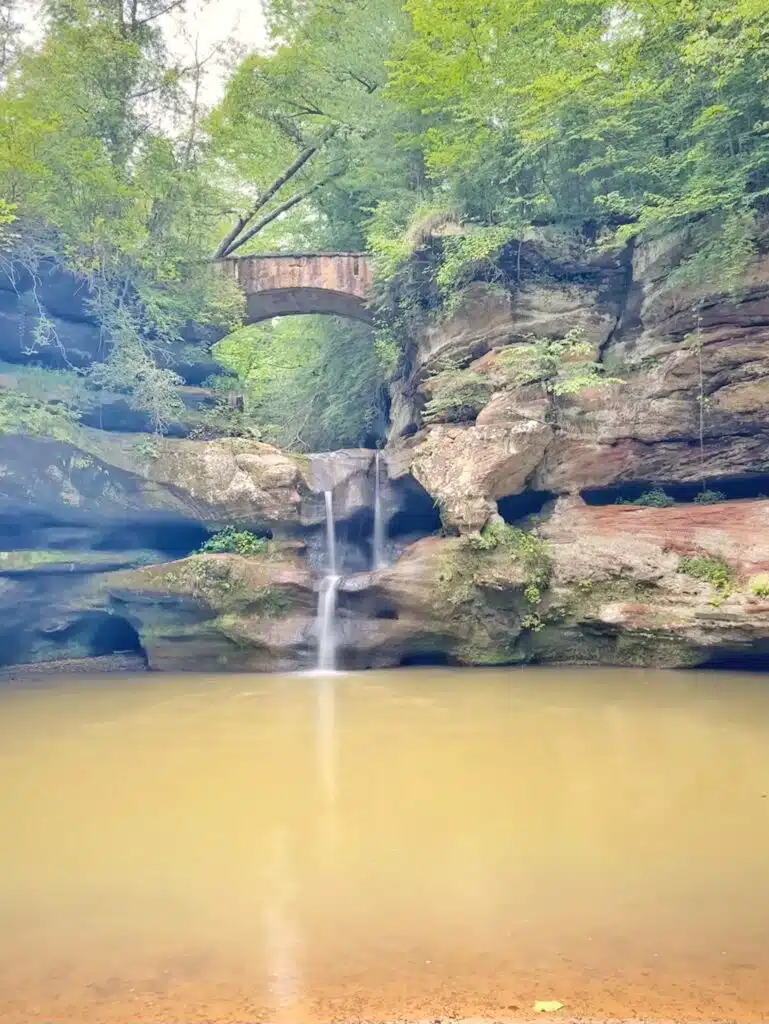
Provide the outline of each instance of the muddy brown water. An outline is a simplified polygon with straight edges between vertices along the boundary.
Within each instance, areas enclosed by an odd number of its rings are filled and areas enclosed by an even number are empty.
[[[458,671],[421,669],[329,677],[278,676],[69,678],[0,691],[0,1018],[3,1023],[155,1024],[159,1022],[303,1022],[481,1017],[492,1019],[531,1017],[535,1000],[558,1000],[565,1008],[551,1017],[756,1021],[769,1019],[769,677],[575,669]]]

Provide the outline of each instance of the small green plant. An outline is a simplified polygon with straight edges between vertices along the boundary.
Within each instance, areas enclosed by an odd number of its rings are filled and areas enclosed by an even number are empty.
[[[534,632],[540,632],[544,627],[544,623],[538,614],[534,612],[528,612],[521,618],[521,625],[524,629],[528,629]]]
[[[769,574],[763,573],[752,577],[749,581],[749,588],[751,593],[755,596],[761,598],[769,598]]]
[[[486,551],[497,550],[508,554],[523,566],[526,586],[523,594],[529,603],[538,603],[541,599],[541,590],[549,585],[552,567],[547,545],[533,533],[509,525],[503,522],[495,521],[484,527],[479,536],[471,538],[470,545],[475,551]]]
[[[507,536],[508,527],[504,522],[494,521],[487,524],[480,533],[470,538],[469,543],[473,550],[480,551],[488,551],[494,549],[504,542]]]
[[[161,453],[157,441],[151,437],[140,437],[131,445],[134,455],[139,459],[158,459]]]
[[[250,556],[264,554],[267,548],[267,541],[263,538],[259,538],[250,531],[238,530],[234,526],[229,526],[209,538],[200,548],[200,553],[233,553],[245,556]]]
[[[677,572],[685,574],[695,579],[711,584],[719,593],[720,597],[726,597],[731,593],[735,580],[735,573],[733,569],[720,559],[706,556],[681,557]]]
[[[449,305],[459,289],[479,277],[502,276],[496,264],[501,251],[513,232],[510,227],[489,226],[466,229],[464,234],[444,238],[440,260],[436,275],[436,283],[443,298]]]
[[[696,504],[712,504],[722,502],[726,500],[726,494],[721,491],[708,489],[704,489],[697,494],[694,500]]]
[[[643,493],[637,499],[618,499],[617,504],[629,506],[641,506],[659,508],[669,507],[675,504],[674,499],[670,496],[661,488],[656,488]]]

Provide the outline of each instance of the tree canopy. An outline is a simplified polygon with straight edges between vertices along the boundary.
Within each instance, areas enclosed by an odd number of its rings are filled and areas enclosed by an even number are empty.
[[[184,66],[170,55],[163,30],[169,0],[45,0],[43,37],[33,45],[23,45],[13,0],[0,5],[0,246],[6,267],[49,260],[86,279],[108,346],[107,361],[91,371],[93,384],[123,388],[152,413],[159,429],[170,414],[177,382],[166,357],[191,322],[223,327],[237,323],[238,298],[207,272],[211,257],[279,250],[368,249],[375,255],[380,294],[431,236],[447,233],[433,262],[430,303],[447,306],[475,274],[493,282],[494,263],[507,241],[544,225],[580,238],[584,246],[621,246],[634,236],[684,227],[696,243],[681,272],[732,284],[763,236],[769,193],[769,2],[756,0],[405,0],[265,0],[269,39],[262,50],[244,54],[231,70],[220,102],[209,111],[199,103],[200,60]],[[354,443],[381,420],[381,393],[393,352],[353,325],[309,320],[251,328],[233,335],[220,349],[245,382],[252,413],[269,435],[287,443],[299,408],[314,408],[324,430],[298,432],[296,445]],[[339,416],[319,412],[348,370],[356,381]],[[38,344],[56,344],[52,331],[41,320]],[[408,317],[390,316],[391,334],[408,329]]]

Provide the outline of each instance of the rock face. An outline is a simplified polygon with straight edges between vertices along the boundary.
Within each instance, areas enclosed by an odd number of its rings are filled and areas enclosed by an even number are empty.
[[[310,573],[293,558],[277,556],[244,558],[236,555],[197,555],[175,562],[110,574],[96,582],[104,603],[130,622],[137,632],[151,668],[200,671],[245,670],[257,671],[290,670],[311,665],[313,616],[316,600]]]
[[[63,425],[50,437],[31,419],[25,434],[15,425],[0,437],[0,665],[114,657],[160,670],[289,670],[314,665],[319,579],[325,556],[326,491],[331,491],[338,550],[338,649],[340,665],[352,668],[431,662],[466,665],[564,662],[662,666],[769,666],[769,498],[769,344],[769,259],[756,259],[737,298],[677,284],[681,240],[630,247],[619,259],[542,256],[547,272],[517,282],[510,295],[474,285],[456,315],[413,339],[393,391],[391,440],[379,459],[367,449],[299,457],[246,438],[196,441]],[[505,361],[530,335],[554,340],[576,327],[615,383],[556,398],[541,380],[517,385]],[[270,538],[265,550],[252,556],[196,553],[210,532],[230,526]],[[391,567],[370,572],[376,464]],[[51,315],[87,323],[87,308],[52,277],[43,298]],[[436,375],[449,362],[464,391],[452,407],[436,407]],[[666,487],[681,503],[658,508],[616,504],[654,486]],[[29,288],[0,289],[0,309],[17,316]],[[703,479],[726,498],[714,504],[695,504]],[[83,333],[83,359],[96,355]],[[14,358],[6,336],[0,354]]]
[[[82,368],[103,358],[106,350],[103,333],[89,306],[92,297],[87,284],[58,269],[52,262],[42,262],[34,279],[28,270],[20,266],[0,272],[0,361],[12,364],[34,363],[52,369]],[[181,376],[187,385],[198,386],[210,375],[224,373],[223,369],[208,353],[208,348],[223,336],[222,332],[207,329],[203,331],[191,325],[185,333],[185,344],[167,353],[167,365]],[[45,321],[47,341],[42,343],[38,330],[41,320]]]
[[[59,524],[86,522],[92,526],[124,522],[180,521],[222,527],[233,523],[268,529],[299,524],[302,498],[311,494],[305,475],[307,460],[284,454],[266,444],[234,438],[205,442],[153,438],[145,435],[118,435],[77,427],[66,440],[14,435],[0,435],[0,469],[3,485],[0,495],[0,517],[17,517],[23,526],[29,515]]]
[[[394,418],[389,450],[394,473],[411,472],[439,504],[446,527],[473,532],[492,517],[499,498],[521,493],[526,488],[560,494],[639,483],[666,485],[695,483],[769,474],[769,427],[766,416],[769,382],[769,258],[758,258],[750,268],[740,297],[675,284],[682,249],[676,238],[631,248],[613,265],[565,264],[550,285],[523,282],[509,303],[478,289],[471,296],[469,311],[428,330],[411,347],[407,371],[395,385]],[[525,336],[558,337],[579,326],[609,375],[622,379],[623,384],[586,390],[555,400],[541,388],[501,386],[490,373],[490,356],[519,343]],[[421,417],[429,376],[448,358],[490,382],[490,395],[479,413],[462,422],[424,424]]]
[[[563,499],[533,534],[501,528],[496,545],[465,538],[430,537],[414,543],[390,569],[352,575],[341,582],[338,598],[339,662],[349,668],[396,666],[422,660],[459,665],[519,664],[533,661],[681,667],[700,665],[759,664],[769,656],[769,500],[726,502],[717,506],[656,509],[587,506],[579,499]],[[270,556],[199,555],[175,562],[93,576],[88,594],[91,606],[121,617],[135,629],[151,668],[177,670],[281,670],[311,667],[315,662],[317,579],[296,555],[278,550]],[[717,572],[710,579],[688,573],[692,558]]]

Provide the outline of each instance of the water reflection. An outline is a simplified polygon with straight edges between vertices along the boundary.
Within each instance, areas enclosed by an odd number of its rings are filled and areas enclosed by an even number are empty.
[[[528,1015],[535,999],[558,998],[574,1016],[765,1020],[769,996],[769,689],[757,678],[632,673],[526,670],[488,673],[425,671],[317,677],[144,678],[0,693],[0,923],[0,1019],[7,1024],[38,1019],[99,1024],[226,1020],[282,1021],[426,1019],[450,1015],[504,1018]]]
[[[316,693],[316,719],[318,762],[317,776],[320,784],[324,816],[328,816],[336,802],[338,789],[338,773],[336,731],[336,677],[332,675],[315,676],[314,685]]]
[[[267,982],[273,1016],[276,1022],[293,1020],[298,1002],[300,983],[299,961],[300,953],[300,937],[291,913],[292,904],[296,896],[293,884],[287,835],[281,829],[275,829],[270,838],[270,849],[265,889],[270,894],[265,903],[264,912],[265,946],[266,951],[265,962]]]

